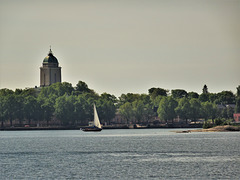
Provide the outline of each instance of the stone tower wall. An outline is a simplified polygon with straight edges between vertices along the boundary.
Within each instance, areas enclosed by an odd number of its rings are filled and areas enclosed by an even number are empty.
[[[44,66],[40,68],[40,85],[41,87],[48,86],[52,84],[57,82],[61,82],[61,67],[46,67],[48,66],[44,67]]]

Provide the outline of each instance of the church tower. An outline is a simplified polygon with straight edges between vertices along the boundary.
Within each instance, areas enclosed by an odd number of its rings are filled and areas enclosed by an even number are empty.
[[[59,64],[57,59],[53,54],[50,46],[50,52],[49,50],[48,56],[45,57],[42,64],[42,67],[40,67],[40,87],[50,86],[52,84],[57,82],[61,82],[61,67],[59,67]]]

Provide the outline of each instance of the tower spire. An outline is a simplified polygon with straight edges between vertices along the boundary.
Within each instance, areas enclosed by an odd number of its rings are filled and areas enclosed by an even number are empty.
[[[47,55],[53,55],[51,48],[51,44],[50,47],[49,54]]]

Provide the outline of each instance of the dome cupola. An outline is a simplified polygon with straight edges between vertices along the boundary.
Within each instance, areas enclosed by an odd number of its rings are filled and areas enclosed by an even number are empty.
[[[58,64],[58,61],[57,59],[53,54],[50,46],[50,52],[49,50],[48,56],[45,57],[43,61],[44,65],[46,63],[51,63]]]

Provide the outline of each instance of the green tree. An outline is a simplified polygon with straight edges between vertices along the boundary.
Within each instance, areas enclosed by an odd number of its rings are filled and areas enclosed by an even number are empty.
[[[119,97],[119,101],[120,105],[122,105],[126,103],[127,102],[131,103],[134,102],[134,101],[139,99],[140,97],[140,95],[139,94],[127,93],[128,94],[123,94]]]
[[[5,96],[14,94],[14,91],[10,90],[11,89],[3,88],[5,89],[0,89],[0,96]]]
[[[167,96],[168,90],[167,90],[160,88],[154,88],[154,87],[148,90],[150,97],[151,95],[152,100],[153,100],[158,96]]]
[[[202,116],[203,116],[205,120],[210,119],[212,119],[212,121],[216,118],[217,112],[217,108],[215,104],[213,103],[207,102],[203,102],[202,105]]]
[[[203,93],[199,96],[199,100],[202,102],[206,102],[209,101],[209,93]]]
[[[189,91],[188,96],[190,99],[194,98],[198,99],[196,98],[199,98],[199,94],[195,92],[190,92]]]
[[[58,119],[61,120],[62,124],[65,125],[70,125],[72,123],[74,124],[76,119],[74,118],[76,117],[74,112],[75,112],[74,102],[75,100],[74,96],[69,96],[66,94],[63,96],[61,96],[56,99],[55,108],[55,114]]]
[[[149,120],[154,117],[156,116],[156,114],[153,109],[153,105],[150,103],[146,103],[148,104],[144,104],[144,110],[143,114],[144,120],[145,120],[147,124],[149,124]]]
[[[116,103],[118,102],[117,98],[113,95],[106,93],[102,93],[104,94],[101,94],[100,98],[104,99],[108,101],[110,101],[115,104]]]
[[[214,120],[214,124],[218,126],[220,125],[224,125],[224,119],[220,118],[218,118]]]
[[[181,98],[178,103],[178,105],[175,110],[177,115],[179,115],[181,119],[185,119],[186,123],[187,124],[188,124],[188,120],[191,116],[190,117],[191,110],[190,112],[191,105],[189,101],[186,97],[182,98]]]
[[[140,100],[142,101],[144,105],[152,103],[150,95],[144,94],[140,94],[139,99]]]
[[[234,110],[235,109],[230,106],[228,106],[227,109],[227,118],[229,119],[233,119]]]
[[[92,90],[88,88],[88,86],[85,82],[81,81],[79,81],[76,85],[76,91],[78,91],[80,93],[90,93]]]
[[[236,102],[235,113],[240,113],[240,84],[237,88]]]
[[[219,94],[213,93],[209,93],[207,94],[208,100],[208,101],[214,103],[219,104],[217,103],[218,95]]]
[[[176,90],[172,90],[171,93],[174,99],[186,97],[188,96],[188,94],[185,90],[179,89],[174,89]]]
[[[222,91],[222,92],[217,94],[218,97],[216,101],[217,104],[235,104],[235,98],[234,94],[230,91]]]
[[[133,116],[133,112],[132,105],[130,102],[126,102],[125,104],[121,105],[119,109],[119,114],[120,112],[121,116],[125,118],[127,122],[128,125]]]
[[[19,95],[15,95],[15,101],[16,105],[15,103],[16,109],[15,114],[15,118],[18,119],[19,124],[20,126],[24,125],[22,123],[24,119],[24,96],[20,94]]]
[[[20,89],[17,90],[16,88],[15,93],[16,94],[20,93],[21,95],[25,97],[30,96],[37,97],[37,94],[35,89],[33,88],[27,88],[23,90],[18,90]]]
[[[4,110],[5,106],[4,108],[5,102],[5,97],[1,95],[0,96],[0,115],[1,127],[4,127],[4,121],[6,120],[5,113],[5,108]]]
[[[158,112],[158,116],[162,119],[166,121],[171,119],[173,124],[173,120],[176,116],[175,108],[176,108],[178,104],[176,100],[175,100],[171,97],[164,97],[160,102],[157,112]]]
[[[72,83],[64,82],[62,83],[58,82],[51,85],[52,86],[44,87],[42,88],[40,93],[39,96],[49,98],[49,97],[53,97],[57,98],[64,95],[64,94],[71,95],[74,89],[71,84]]]
[[[192,100],[191,98],[189,102],[190,104],[190,117],[195,121],[200,118],[201,114],[201,104],[199,100],[194,98]]]
[[[70,95],[71,95],[74,89],[72,86],[72,84],[67,82],[63,82],[61,83],[55,83],[50,86],[50,87],[54,88],[57,93],[58,97],[65,95],[65,94]]]
[[[150,95],[142,94],[140,96],[140,100],[142,101],[144,106],[143,111],[143,118],[142,116],[143,123],[148,124],[150,119],[154,117],[156,117],[156,113],[154,111],[154,105],[152,99],[151,101],[152,97],[151,99]],[[153,100],[156,101],[157,101],[158,97],[158,96]],[[158,102],[157,107],[159,104]],[[160,96],[163,97],[165,96]]]
[[[55,99],[57,99],[53,96],[48,98],[44,97],[42,97],[38,96],[38,101],[40,105],[40,111],[42,114],[42,118],[46,123],[47,127],[49,125],[49,121],[52,119],[55,109],[54,110]]]
[[[236,99],[236,102],[235,113],[240,113],[240,97],[239,95]]]
[[[157,96],[152,102],[154,107],[158,107],[160,102],[164,97],[165,96]]]
[[[109,98],[111,99],[104,97],[106,96],[101,96],[101,98],[100,98],[96,101],[96,105],[98,110],[99,116],[101,120],[101,122],[108,122],[106,123],[111,124],[111,120],[115,117],[116,109],[116,108],[112,100],[112,98]]]
[[[132,103],[133,112],[133,116],[137,123],[141,123],[141,121],[144,116],[144,105],[142,100],[137,100]]]
[[[1,119],[2,125],[3,127],[3,122],[9,120],[10,120],[11,127],[13,124],[12,120],[18,119],[19,117],[19,112],[23,112],[21,104],[22,104],[22,101],[20,101],[20,96],[16,95],[14,92],[14,91],[4,88],[5,89],[0,89],[0,93],[1,103],[0,101],[1,107],[1,113],[0,117],[2,117]],[[9,109],[10,108],[12,109]]]
[[[26,98],[25,96],[24,103],[24,107],[23,105],[24,113],[24,117],[28,120],[28,124],[30,125],[32,120],[36,120],[37,116],[38,105],[37,100],[35,97],[31,96],[27,96]]]
[[[218,109],[218,113],[217,113],[219,118],[227,118],[228,116],[227,112],[227,108],[220,108]]]
[[[91,114],[90,108],[92,111],[92,106],[88,103],[87,99],[82,95],[80,95],[76,97],[76,100],[74,104],[74,109],[76,122],[81,124],[82,125],[86,125],[88,124],[88,120],[92,117],[92,112]]]
[[[18,107],[14,106],[16,105],[16,101],[15,96],[14,94],[8,94],[8,96],[7,94],[3,100],[2,109],[3,107],[3,118],[4,116],[5,120],[9,120],[10,122],[10,126],[13,126],[13,122],[12,122],[15,117],[16,113],[15,115],[16,109]]]

